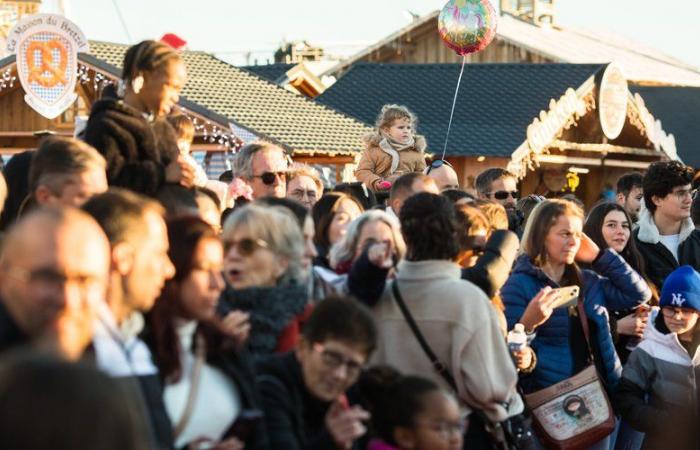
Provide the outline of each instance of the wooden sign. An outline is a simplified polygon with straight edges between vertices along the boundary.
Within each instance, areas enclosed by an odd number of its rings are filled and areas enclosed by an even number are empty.
[[[10,53],[15,53],[18,75],[25,92],[25,102],[43,116],[52,120],[72,105],[77,98],[75,91],[78,64],[77,53],[89,51],[88,42],[81,30],[72,22],[60,15],[44,14],[37,14],[26,17],[18,22],[9,33],[7,40],[7,48]]]
[[[627,81],[620,66],[612,63],[606,67],[599,82],[598,97],[598,106],[599,118],[604,135],[611,140],[616,139],[620,134],[624,126],[626,119],[629,94]]]

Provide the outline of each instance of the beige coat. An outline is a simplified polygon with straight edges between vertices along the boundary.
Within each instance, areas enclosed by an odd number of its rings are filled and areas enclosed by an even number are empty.
[[[440,361],[448,367],[457,383],[459,401],[468,412],[477,409],[481,410],[493,421],[501,421],[523,411],[522,400],[516,391],[517,373],[499,326],[497,315],[483,291],[470,282],[460,279],[461,271],[458,265],[449,261],[434,261],[404,261],[399,264],[397,277],[400,291],[408,308],[427,342]],[[372,364],[387,364],[395,367],[403,373],[424,376],[434,381],[450,392],[450,387],[434,368],[418,343],[394,299],[389,284],[378,304],[373,309],[379,332],[379,346],[372,358]],[[502,404],[511,402],[507,410]]]
[[[411,172],[422,172],[426,167],[424,150],[426,146],[425,138],[417,136],[415,146],[401,151],[397,151],[387,144],[380,145],[381,138],[378,134],[366,138],[367,147],[363,152],[357,168],[354,174],[357,179],[373,190],[379,190],[378,183],[392,176],[396,177]]]

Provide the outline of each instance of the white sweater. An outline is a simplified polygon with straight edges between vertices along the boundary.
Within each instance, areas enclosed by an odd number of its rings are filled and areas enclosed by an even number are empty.
[[[183,431],[176,441],[175,447],[180,448],[191,442],[201,438],[206,438],[218,442],[237,417],[241,409],[241,401],[240,396],[235,385],[225,373],[205,362],[201,370],[199,380],[199,386],[192,414]],[[166,385],[164,392],[164,399],[167,412],[174,426],[180,421],[185,409],[191,388],[193,371],[196,359],[192,349],[193,337],[197,326],[197,322],[181,322],[177,321],[176,328],[181,347],[182,376],[178,382]]]

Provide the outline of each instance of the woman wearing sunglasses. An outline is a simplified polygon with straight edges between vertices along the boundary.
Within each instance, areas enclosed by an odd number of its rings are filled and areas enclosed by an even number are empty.
[[[225,222],[222,236],[225,250],[224,275],[227,285],[222,295],[219,309],[222,315],[234,310],[250,313],[250,335],[246,345],[254,356],[290,350],[295,346],[299,331],[299,322],[309,303],[304,268],[304,239],[297,220],[287,209],[277,206],[264,206],[253,203],[233,212]]]
[[[261,428],[243,436],[232,427],[243,411],[258,408],[256,386],[251,382],[253,375],[245,354],[221,332],[216,314],[217,303],[224,284],[221,274],[223,263],[223,247],[214,229],[200,219],[193,217],[184,217],[168,222],[168,235],[171,246],[168,253],[176,270],[174,278],[167,281],[151,312],[147,316],[147,331],[144,339],[150,347],[164,385],[164,403],[174,428],[175,447],[229,449],[255,449],[266,448]]]

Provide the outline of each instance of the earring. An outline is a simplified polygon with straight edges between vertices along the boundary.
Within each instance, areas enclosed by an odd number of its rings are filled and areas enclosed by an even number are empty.
[[[131,86],[134,93],[137,94],[140,92],[143,87],[144,83],[144,79],[142,75],[137,75],[131,82]]]

